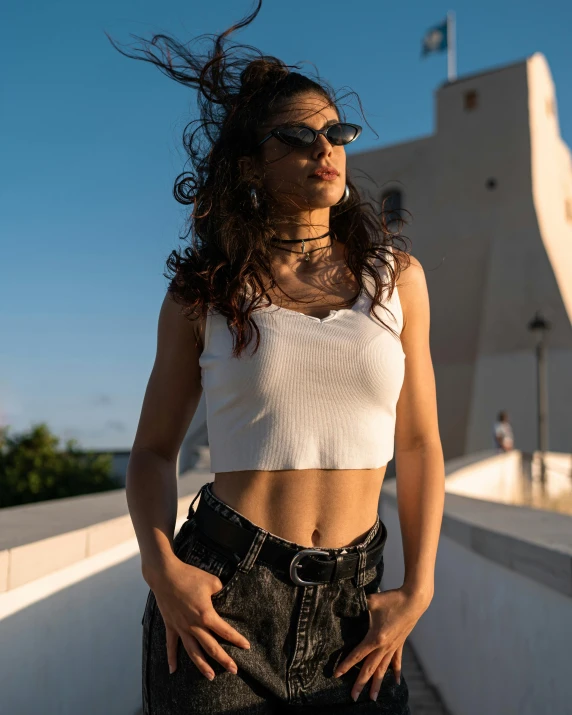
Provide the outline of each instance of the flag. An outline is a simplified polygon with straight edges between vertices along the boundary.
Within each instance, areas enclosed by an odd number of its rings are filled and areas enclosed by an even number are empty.
[[[446,19],[442,24],[432,27],[426,33],[423,39],[422,56],[435,52],[446,50],[448,47],[448,25]]]

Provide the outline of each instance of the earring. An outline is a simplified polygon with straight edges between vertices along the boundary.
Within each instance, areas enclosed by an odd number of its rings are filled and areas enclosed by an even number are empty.
[[[250,192],[251,202],[254,209],[257,210],[259,207],[259,201],[257,193],[255,187],[251,187]]]
[[[348,185],[346,184],[343,195],[342,196],[340,200],[335,204],[333,205],[339,205],[343,203],[348,200],[350,194],[350,190]]]

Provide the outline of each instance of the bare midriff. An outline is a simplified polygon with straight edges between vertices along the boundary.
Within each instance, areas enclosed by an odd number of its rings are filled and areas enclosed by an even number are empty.
[[[386,470],[385,466],[377,469],[335,470],[312,469],[269,471],[257,471],[253,470],[216,473],[213,488],[214,495],[257,525],[282,538],[307,547],[318,547],[337,548],[360,543],[375,523],[381,489]]]

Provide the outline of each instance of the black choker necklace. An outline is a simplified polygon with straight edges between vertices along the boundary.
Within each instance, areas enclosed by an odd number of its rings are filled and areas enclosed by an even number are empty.
[[[299,239],[286,239],[272,238],[273,241],[288,243],[302,243],[302,251],[293,251],[280,246],[276,246],[274,247],[280,250],[285,250],[291,253],[296,253],[301,255],[305,255],[305,261],[309,262],[311,253],[333,245],[333,241],[337,241],[336,234],[329,230],[321,236]],[[305,242],[323,238],[331,234],[333,239],[327,246],[323,246],[309,251],[305,251]]]
[[[300,239],[282,239],[274,237],[270,240],[286,243],[294,243],[315,240],[328,236],[332,232],[329,230],[320,236],[313,237]]]

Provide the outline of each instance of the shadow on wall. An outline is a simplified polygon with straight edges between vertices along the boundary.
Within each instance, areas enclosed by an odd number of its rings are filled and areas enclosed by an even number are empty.
[[[0,641],[3,653],[11,656],[3,658],[0,673],[1,711],[7,713],[41,713],[48,715],[67,713],[81,713],[85,715],[131,715],[141,707],[141,621],[148,591],[140,573],[139,554],[49,595],[24,608],[0,620]],[[29,591],[30,587],[41,588],[40,581],[21,587]],[[33,687],[30,687],[30,674],[33,674]],[[11,594],[20,601],[16,590]]]

